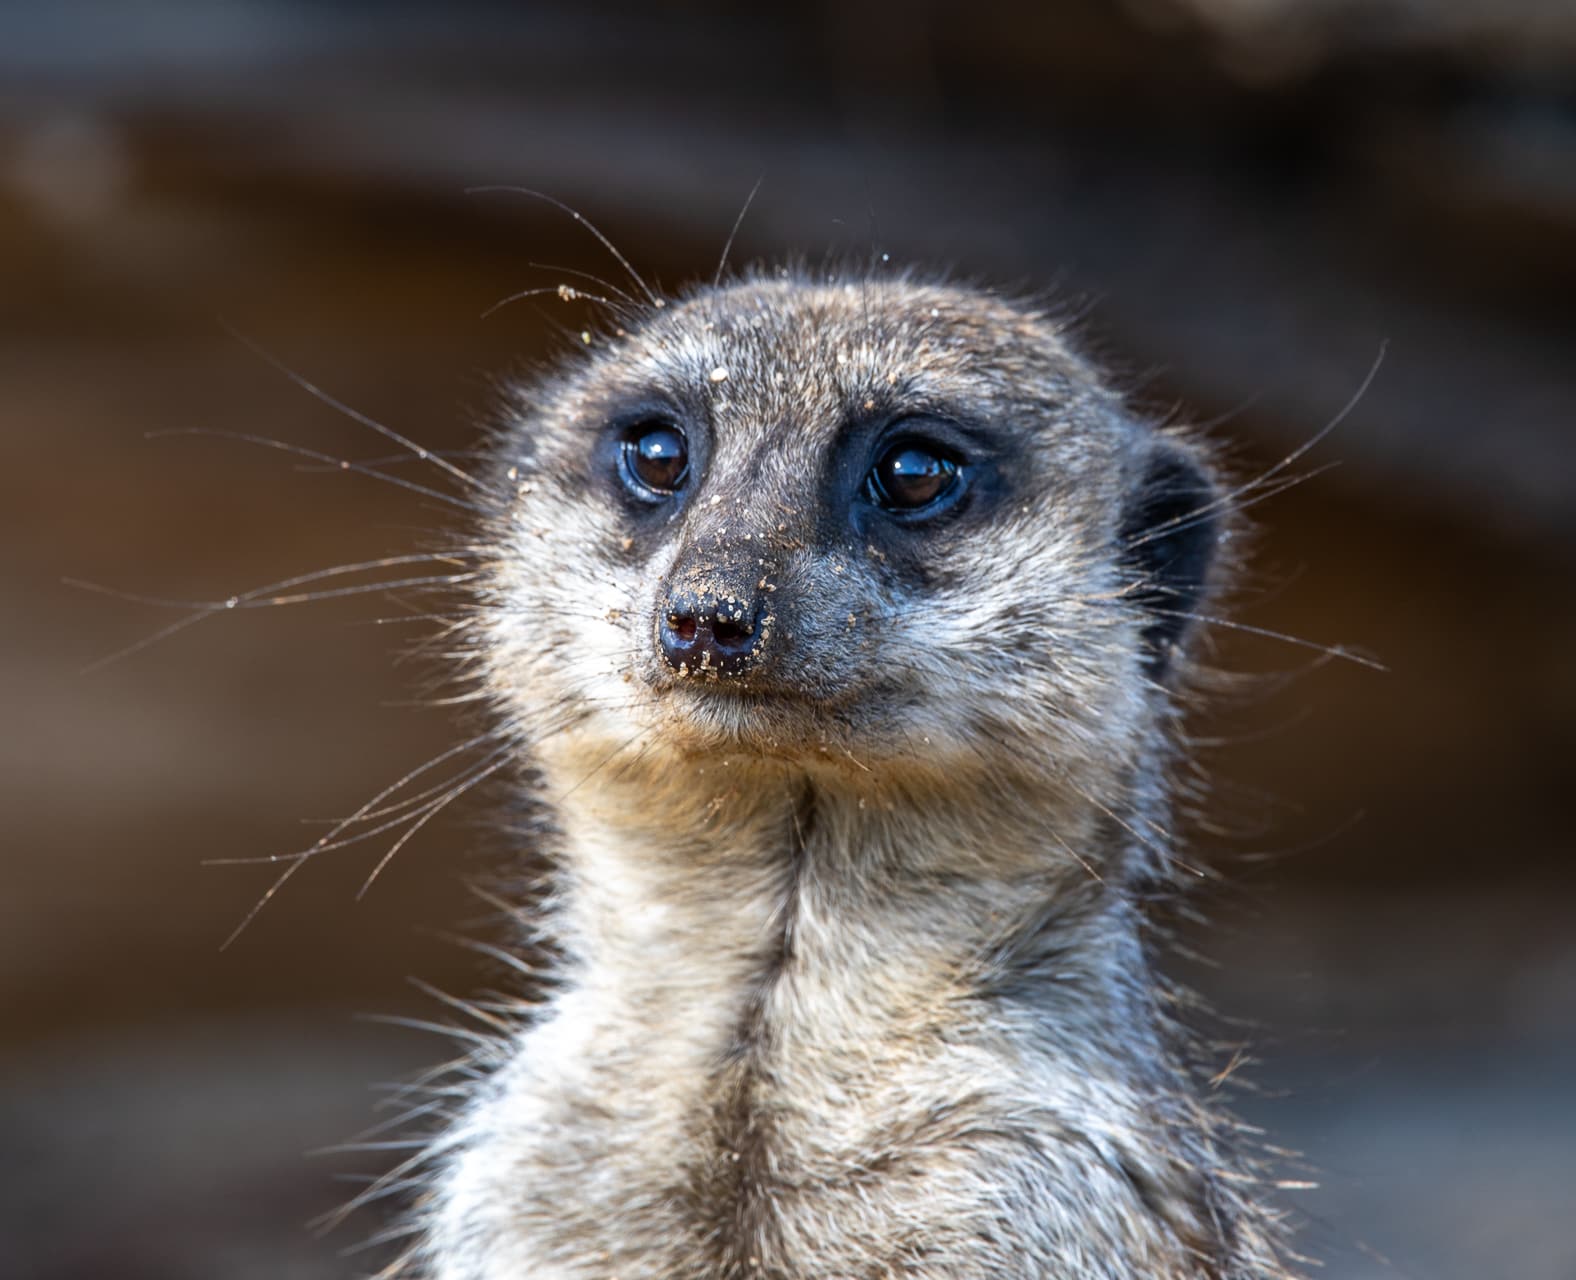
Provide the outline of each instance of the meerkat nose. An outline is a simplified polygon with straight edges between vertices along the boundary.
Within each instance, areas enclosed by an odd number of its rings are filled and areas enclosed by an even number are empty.
[[[686,674],[739,675],[758,656],[764,639],[764,602],[758,594],[747,599],[724,594],[672,592],[658,627],[658,645],[667,664]]]

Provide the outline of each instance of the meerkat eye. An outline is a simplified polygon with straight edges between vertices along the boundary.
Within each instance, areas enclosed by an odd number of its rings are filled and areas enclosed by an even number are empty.
[[[688,471],[688,450],[684,434],[676,427],[666,422],[644,422],[635,426],[626,434],[621,452],[621,467],[626,485],[645,496],[673,494],[682,484]]]
[[[865,486],[865,497],[873,504],[886,510],[898,512],[916,512],[933,505],[956,490],[961,481],[959,462],[925,443],[904,440],[888,448],[868,475]]]

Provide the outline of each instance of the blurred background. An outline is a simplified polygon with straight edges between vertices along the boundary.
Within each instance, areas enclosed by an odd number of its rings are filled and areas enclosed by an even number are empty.
[[[1220,874],[1192,943],[1217,963],[1185,966],[1256,1060],[1243,1110],[1302,1158],[1288,1174],[1320,1185],[1286,1195],[1330,1280],[1576,1278],[1576,879],[1569,804],[1576,766],[1576,10],[1565,0],[1060,0],[1055,4],[364,4],[245,0],[105,2],[0,7],[0,1096],[0,1275],[38,1280],[339,1277],[375,1270],[375,1212],[322,1235],[307,1226],[397,1155],[310,1154],[377,1121],[375,1082],[402,1079],[452,1052],[443,1041],[358,1016],[447,1017],[409,978],[465,993],[497,976],[450,939],[489,914],[465,880],[510,863],[479,794],[420,832],[358,901],[378,845],[317,858],[222,952],[274,869],[202,864],[287,853],[464,734],[449,711],[420,704],[433,673],[394,602],[375,597],[225,614],[98,667],[182,615],[64,585],[66,576],[158,598],[218,600],[320,567],[409,552],[457,522],[440,502],[282,453],[176,430],[252,433],[374,462],[396,451],[277,372],[225,323],[349,405],[438,451],[472,448],[496,381],[575,339],[592,309],[550,296],[482,314],[506,294],[620,271],[587,230],[548,204],[465,189],[518,182],[581,209],[647,277],[672,287],[710,274],[750,189],[764,180],[734,243],[734,261],[854,253],[1055,293],[1083,315],[1087,341],[1154,411],[1214,421],[1244,475],[1274,464],[1337,416],[1385,351],[1367,394],[1297,469],[1335,466],[1259,508],[1252,574],[1234,615],[1248,625],[1375,655],[1387,674],[1240,632],[1217,634],[1224,663],[1261,678],[1205,724],[1214,793],[1195,848]]]

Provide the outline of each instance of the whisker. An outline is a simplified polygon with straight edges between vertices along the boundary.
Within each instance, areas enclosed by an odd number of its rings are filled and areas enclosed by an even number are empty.
[[[428,623],[451,624],[444,629],[446,634],[467,628],[475,624],[476,619],[472,612],[463,613],[416,613],[367,619],[351,624],[355,626],[375,626],[382,627]]]
[[[566,800],[609,764],[627,748],[645,735],[646,731],[642,730],[629,738],[617,747],[604,759],[558,797],[558,802],[561,803]]]
[[[461,785],[435,803],[401,835],[376,864],[356,895],[358,900],[365,895],[377,878],[403,846],[434,817],[459,798],[502,769],[509,761],[500,760],[480,772],[474,773]]]
[[[281,374],[326,405],[404,448],[420,460],[432,463],[468,487],[477,487],[480,483],[477,479],[440,456],[418,445],[406,437],[333,396],[295,371],[256,341],[222,320],[221,325],[229,335]]]
[[[407,824],[416,822],[419,814],[422,822],[434,815],[424,810],[432,806],[442,807],[436,799],[430,799],[425,805],[378,822],[373,826],[350,835],[337,836],[332,833],[324,836],[307,848],[290,852],[246,857],[225,857],[204,859],[202,866],[216,866],[278,865],[284,863],[298,865],[321,854],[358,844]],[[355,820],[346,818],[336,827],[336,831],[348,830]],[[499,761],[491,773],[502,767],[503,761]],[[446,789],[439,796],[448,794]]]
[[[1079,853],[1055,830],[1047,827],[1048,833],[1056,844],[1075,861],[1079,864],[1096,883],[1105,884],[1104,879],[1095,868],[1084,856]]]
[[[218,610],[204,610],[168,624],[159,630],[90,663],[79,669],[78,676],[87,676],[134,655],[194,625]],[[93,584],[67,578],[63,582],[83,589],[100,590]]]
[[[535,297],[554,293],[564,301],[587,300],[616,309],[619,304],[609,298],[567,285],[560,284],[556,286],[540,286],[517,291],[497,301],[481,312],[479,319],[485,320],[512,303]]]
[[[584,270],[532,261],[526,264],[533,268],[555,272],[586,280],[614,295],[622,302],[632,307],[638,306],[637,300],[625,290],[603,277]]]
[[[405,453],[354,460],[358,466],[369,468],[393,467],[412,464],[424,460]],[[489,451],[481,449],[430,450],[431,457],[455,459],[460,458],[484,461],[491,457]],[[324,465],[318,466],[299,465],[293,469],[302,474],[317,474],[342,470],[339,459],[334,459]]]
[[[477,578],[476,571],[449,575],[426,575],[393,581],[358,585],[321,591],[268,596],[268,592],[287,592],[289,588],[342,575],[406,563],[434,562],[452,558],[444,554],[393,557],[301,575],[217,601],[174,600],[130,592],[73,577],[61,578],[64,585],[121,600],[153,607],[190,610],[192,614],[86,665],[79,674],[86,675],[118,662],[210,617],[240,610],[291,605],[420,586],[451,586]]]
[[[1374,360],[1356,390],[1334,417],[1307,440],[1256,477],[1226,492],[1193,511],[1182,514],[1145,531],[1145,538],[1157,535],[1184,521],[1190,521],[1222,509],[1231,509],[1238,498],[1250,493],[1301,459],[1337,429],[1351,414],[1374,382],[1387,352],[1387,342],[1382,342]]]
[[[1222,506],[1223,500],[1218,500],[1189,512],[1183,513],[1149,528],[1121,544],[1128,549],[1137,549],[1160,537],[1192,528],[1207,520],[1219,509],[1242,512],[1278,497],[1309,481],[1339,468],[1343,461],[1336,459],[1310,470],[1281,480],[1257,490],[1247,500]]]
[[[739,230],[752,204],[764,181],[764,174],[756,180],[744,202],[733,224],[722,251],[712,283],[713,290],[718,288],[727,265],[728,258]]]
[[[253,433],[232,430],[194,427],[161,429],[144,433],[144,439],[157,439],[186,436],[192,436],[235,441],[311,459],[324,464],[313,471],[352,472],[419,494],[464,510],[479,513],[482,508],[439,490],[391,475],[358,462],[304,446]]]
[[[373,808],[419,776],[428,772],[438,765],[499,735],[498,730],[491,730],[449,748],[417,769],[410,771],[394,783],[386,787],[348,817],[329,820],[336,824],[329,837],[359,821],[375,820],[400,807],[408,807],[408,801],[396,806]],[[497,756],[513,749],[513,742],[505,742],[499,749],[483,759],[487,763]],[[419,794],[417,798],[439,792],[451,784],[446,782],[438,784]]]
[[[1099,810],[1166,863],[1177,867],[1201,879],[1207,878],[1207,872],[1181,861],[1173,850],[1156,843],[1137,829],[1114,810],[1090,793],[1068,776],[1063,776],[1062,781]]]
[[[302,858],[290,863],[263,893],[232,931],[218,947],[221,952],[226,951],[236,941],[272,898],[277,894],[306,860]]]
[[[459,547],[440,552],[402,554],[328,568],[289,577],[219,600],[183,600],[144,595],[72,577],[62,578],[63,584],[130,602],[156,607],[200,611],[220,611],[238,608],[273,593],[287,592],[296,587],[341,576],[404,565],[451,562],[457,564],[464,558],[488,553],[492,549],[479,547]],[[367,590],[390,589],[406,584],[401,582],[369,584]]]
[[[1274,740],[1306,722],[1312,716],[1312,708],[1305,706],[1289,716],[1270,726],[1255,730],[1245,730],[1239,733],[1206,735],[1202,734],[1189,734],[1186,739],[1190,747],[1205,750],[1244,746]],[[1321,655],[1314,660],[1316,664],[1328,660],[1328,655]]]
[[[475,580],[480,576],[475,570],[464,573],[447,575],[429,575],[391,581],[330,588],[319,591],[250,598],[242,598],[237,605],[225,607],[242,609],[272,607],[315,602],[331,599],[392,591],[411,587],[434,586],[451,586]]]
[[[622,267],[653,307],[659,309],[665,306],[665,301],[650,288],[628,260],[616,247],[606,235],[577,210],[560,200],[543,192],[519,186],[509,185],[484,185],[466,188],[465,195],[497,194],[512,194],[540,200],[553,206],[571,217],[590,232]]]
[[[409,813],[341,839],[340,834],[368,817],[371,810],[414,778],[494,735],[494,730],[451,748],[382,790],[353,815],[338,822],[330,832],[306,849],[283,855],[268,855],[258,858],[209,859],[203,865],[285,864],[282,871],[220,945],[220,951],[230,948],[266,905],[307,861],[321,853],[364,841],[412,821],[419,827],[434,815],[432,811],[418,818]],[[381,870],[393,853],[414,834],[414,826],[379,863],[377,870]],[[496,772],[506,761],[498,758],[507,751],[506,747],[485,760],[497,760],[490,772]],[[474,773],[456,793],[461,794],[483,779]],[[439,810],[457,796],[451,795],[435,807]]]
[[[1389,668],[1377,660],[1356,651],[1340,646],[1329,646],[1266,628],[1231,620],[1179,610],[1172,610],[1150,605],[1149,610],[1165,616],[1192,621],[1214,627],[1220,627],[1277,641],[1316,652],[1328,658],[1342,660],[1382,673],[1388,673]]]

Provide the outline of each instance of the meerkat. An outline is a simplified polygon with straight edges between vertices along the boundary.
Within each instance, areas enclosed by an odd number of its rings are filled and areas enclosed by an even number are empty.
[[[1200,617],[1227,581],[1232,498],[1204,441],[1136,414],[1048,312],[950,282],[763,271],[627,308],[556,374],[513,394],[479,487],[487,510],[471,637],[473,670],[519,763],[552,873],[530,914],[534,948],[554,956],[545,996],[499,1024],[473,1062],[460,1104],[425,1156],[430,1171],[401,1273],[447,1280],[1135,1280],[1262,1280],[1289,1275],[1279,1214],[1192,1058],[1154,959],[1146,905],[1179,879],[1170,787]]]

